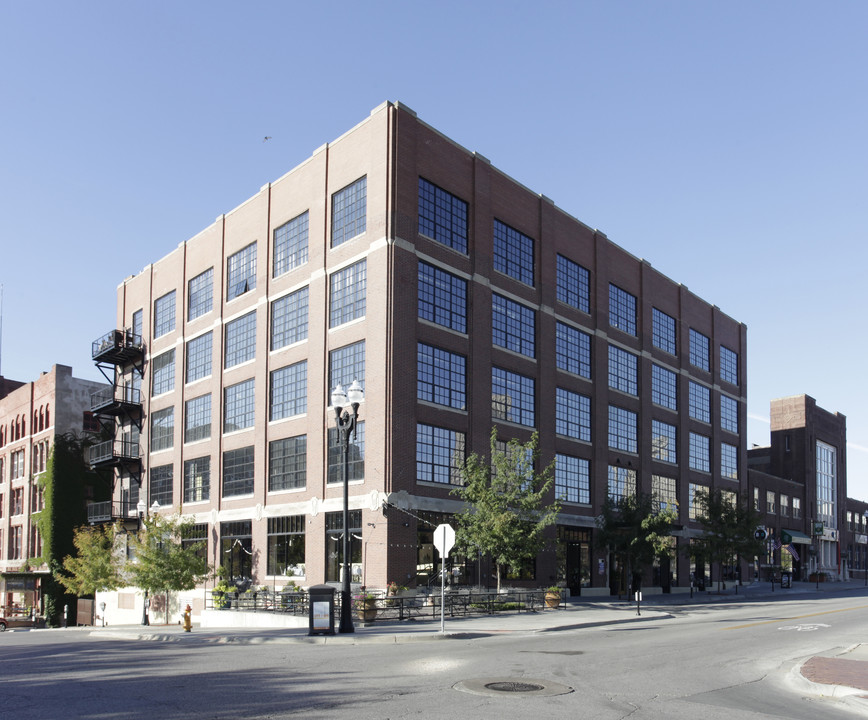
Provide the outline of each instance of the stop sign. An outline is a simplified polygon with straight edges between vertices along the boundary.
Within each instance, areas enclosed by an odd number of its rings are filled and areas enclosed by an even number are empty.
[[[434,545],[440,553],[441,557],[447,557],[455,542],[455,530],[448,524],[441,524],[434,530]]]

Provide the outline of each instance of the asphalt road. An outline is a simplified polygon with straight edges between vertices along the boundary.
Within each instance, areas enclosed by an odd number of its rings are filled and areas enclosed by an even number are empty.
[[[786,718],[790,720],[853,718],[852,712],[834,700],[805,696],[789,673],[800,660],[837,648],[844,648],[868,638],[868,594],[848,595],[668,608],[675,617],[634,624],[550,632],[508,633],[471,639],[392,644],[316,645],[278,642],[221,644],[218,632],[197,632],[172,642],[110,639],[79,630],[8,632],[0,636],[0,718],[12,720],[147,718],[153,720],[184,718],[260,720],[266,718],[471,718],[535,718],[541,715],[606,720],[619,718],[718,719]],[[544,689],[528,692],[485,690],[485,683],[519,681],[525,686],[501,686],[513,691],[535,684]]]

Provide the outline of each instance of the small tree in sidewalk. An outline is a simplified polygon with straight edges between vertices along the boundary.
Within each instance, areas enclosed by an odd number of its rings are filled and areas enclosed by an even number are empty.
[[[118,556],[116,540],[120,531],[116,525],[110,526],[82,526],[73,531],[73,544],[77,554],[65,556],[62,563],[63,571],[56,573],[56,578],[69,593],[78,596],[90,596],[101,591],[113,590],[124,585],[124,579],[122,574],[123,558]]]

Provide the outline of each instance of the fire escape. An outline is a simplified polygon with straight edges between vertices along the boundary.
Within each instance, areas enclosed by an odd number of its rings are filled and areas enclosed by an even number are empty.
[[[92,360],[111,386],[91,394],[91,411],[113,438],[89,448],[89,464],[97,472],[112,473],[112,497],[115,498],[115,481],[119,480],[121,484],[119,499],[104,502],[92,503],[88,506],[88,521],[92,524],[119,520],[125,521],[137,519],[137,506],[142,477],[142,464],[140,442],[143,412],[141,385],[144,373],[145,351],[141,336],[129,330],[113,330],[92,343]]]

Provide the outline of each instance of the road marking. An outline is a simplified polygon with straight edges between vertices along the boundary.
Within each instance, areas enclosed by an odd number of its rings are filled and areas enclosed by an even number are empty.
[[[792,625],[782,626],[776,629],[785,631],[790,630],[794,630],[800,632],[809,632],[817,630],[820,628],[825,628],[832,627],[828,624],[822,623],[818,623],[814,624],[808,624]]]
[[[723,628],[725,630],[743,629],[768,624],[775,624],[783,621],[800,619],[819,616],[836,613],[853,611],[868,608],[868,604],[867,605],[845,608],[825,611],[796,616],[784,617],[774,619],[765,621],[761,621]]]

